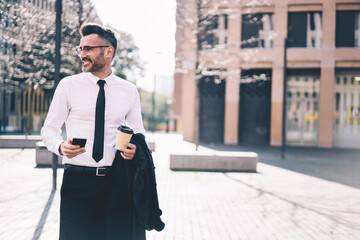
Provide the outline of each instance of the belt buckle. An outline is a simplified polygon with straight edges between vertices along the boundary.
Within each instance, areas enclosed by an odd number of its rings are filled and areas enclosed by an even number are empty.
[[[99,173],[99,169],[102,170],[106,170],[106,167],[97,167],[96,170],[96,176],[101,176],[99,177],[106,176],[106,174],[103,174]]]

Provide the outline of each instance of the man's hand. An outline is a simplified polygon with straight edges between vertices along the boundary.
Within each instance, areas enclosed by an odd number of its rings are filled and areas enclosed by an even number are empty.
[[[79,145],[72,145],[72,138],[68,138],[67,140],[63,142],[60,146],[60,153],[64,155],[65,156],[70,159],[76,156],[85,152],[86,151],[84,147],[82,148],[81,149]]]
[[[120,148],[120,153],[123,158],[127,160],[132,160],[136,152],[136,145],[129,143],[125,143],[124,145],[128,148],[126,149]]]

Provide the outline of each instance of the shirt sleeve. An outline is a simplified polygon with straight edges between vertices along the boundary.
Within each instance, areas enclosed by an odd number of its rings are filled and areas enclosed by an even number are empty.
[[[64,140],[61,135],[61,128],[65,121],[69,113],[70,108],[69,105],[68,96],[69,92],[64,83],[64,80],[61,80],[56,89],[46,118],[43,126],[41,132],[42,139],[48,150],[60,156],[59,150],[59,146]]]
[[[141,111],[141,107],[139,94],[135,86],[134,87],[133,96],[131,109],[129,113],[127,114],[126,119],[125,118],[127,124],[133,129],[134,133],[140,133],[145,134],[145,130],[143,124]]]

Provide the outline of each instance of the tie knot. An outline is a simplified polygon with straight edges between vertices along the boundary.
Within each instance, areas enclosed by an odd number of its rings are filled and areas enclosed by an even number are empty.
[[[105,81],[103,80],[98,80],[97,84],[101,87],[99,88],[103,88],[105,83]]]

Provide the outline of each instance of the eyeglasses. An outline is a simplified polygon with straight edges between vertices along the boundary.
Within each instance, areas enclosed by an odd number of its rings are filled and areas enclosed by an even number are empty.
[[[82,52],[82,51],[89,52],[93,49],[95,48],[110,47],[108,46],[86,46],[80,47],[80,46],[76,48],[77,55],[80,56]]]

